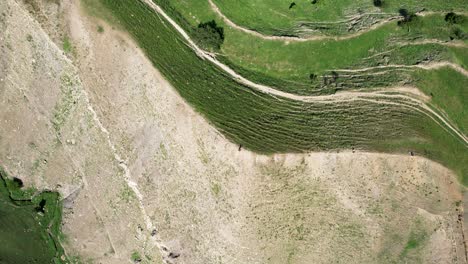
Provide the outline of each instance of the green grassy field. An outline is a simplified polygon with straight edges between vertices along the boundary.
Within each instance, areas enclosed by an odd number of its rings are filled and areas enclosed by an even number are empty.
[[[267,84],[281,90],[301,94],[331,93],[335,90],[323,86],[323,80],[321,76],[326,75],[335,70],[361,68],[392,64],[412,65],[430,60],[436,61],[441,60],[455,62],[466,68],[467,48],[446,46],[434,43],[414,44],[414,40],[429,40],[447,41],[454,37],[454,30],[458,29],[467,33],[468,25],[468,18],[457,24],[447,24],[444,15],[431,15],[415,19],[406,26],[401,27],[394,21],[376,29],[350,39],[334,40],[322,40],[302,42],[290,42],[265,40],[228,27],[222,21],[210,8],[208,1],[179,1],[153,0],[170,14],[196,41],[196,35],[192,33],[199,23],[214,20],[224,28],[225,39],[220,52],[221,59],[252,81]],[[348,88],[361,88],[382,86],[382,83],[368,80],[357,85],[347,85]],[[391,85],[402,80],[390,72],[382,78],[387,78],[386,84]],[[310,74],[315,74],[318,78],[311,83]]]
[[[285,1],[279,0],[259,0],[253,1],[241,0],[237,1],[223,0],[212,0],[223,14],[239,26],[250,29],[269,35],[311,35],[323,33],[328,34],[345,34],[355,32],[381,20],[398,14],[398,9],[407,9],[408,11],[417,12],[422,10],[439,12],[460,11],[466,7],[466,2],[462,0],[448,1],[440,1],[434,0],[426,1],[406,0],[402,1],[392,0],[383,0],[381,7],[376,7],[372,0],[347,0],[337,1],[317,0],[315,4],[308,0]],[[362,16],[362,22],[353,24],[348,19],[357,16]],[[191,1],[180,0],[181,5]],[[292,2],[296,4],[290,8]]]
[[[313,73],[319,76],[326,74],[333,70],[363,68],[391,64],[412,65],[429,59],[451,61],[462,61],[457,51],[464,48],[447,47],[435,44],[412,45],[400,46],[389,43],[390,39],[398,38],[400,33],[406,34],[402,29],[390,24],[386,26],[363,35],[359,37],[344,41],[333,41],[335,40],[291,43],[286,45],[282,42],[272,41],[263,41],[237,31],[228,32],[222,50],[224,56],[234,65],[251,72],[248,76],[252,80],[257,73],[269,76],[273,78],[287,80],[305,84],[310,82],[309,76]],[[277,87],[281,89],[286,89],[290,92],[297,92],[294,87],[287,88]],[[311,86],[309,91],[301,91],[309,94],[314,92],[314,86]]]
[[[62,212],[62,206],[57,193],[49,192],[39,193],[32,189],[23,190],[18,182],[8,178],[5,173],[0,168],[0,245],[0,263],[5,264],[30,263],[44,264],[49,263],[68,263],[59,241]]]
[[[101,2],[116,18],[120,27],[124,28],[130,33],[154,64],[174,86],[185,100],[203,115],[229,139],[251,150],[263,153],[288,152],[299,152],[356,148],[371,151],[380,151],[406,153],[411,150],[443,163],[456,171],[460,177],[468,173],[468,150],[458,138],[452,136],[424,115],[406,106],[399,106],[391,104],[380,104],[365,101],[339,102],[333,104],[319,103],[306,103],[270,96],[240,85],[220,70],[206,61],[200,59],[185,43],[172,27],[168,26],[157,14],[143,3],[130,0],[117,1],[101,0]],[[400,104],[409,104],[402,100]],[[468,180],[463,176],[463,182]]]

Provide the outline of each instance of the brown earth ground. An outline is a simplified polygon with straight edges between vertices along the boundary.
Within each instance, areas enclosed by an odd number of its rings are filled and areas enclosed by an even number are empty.
[[[295,154],[264,156],[242,150],[227,140],[201,116],[192,110],[146,58],[133,41],[124,33],[96,18],[88,16],[78,0],[57,1],[47,0],[2,0],[0,6],[0,164],[10,174],[21,178],[29,186],[60,191],[64,199],[64,246],[69,256],[79,256],[83,263],[132,263],[132,255],[141,257],[143,263],[467,263],[463,232],[462,190],[452,172],[438,164],[420,157],[356,152]]]

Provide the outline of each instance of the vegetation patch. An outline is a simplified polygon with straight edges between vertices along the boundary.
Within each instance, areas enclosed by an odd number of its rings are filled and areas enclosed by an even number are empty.
[[[140,263],[142,260],[142,258],[139,252],[138,251],[134,251],[131,255],[131,260],[135,263]]]
[[[221,185],[218,183],[212,183],[211,186],[211,190],[214,196],[217,197],[218,197],[221,191]]]
[[[75,81],[68,75],[64,74],[61,78],[61,84],[60,88],[62,93],[60,99],[56,104],[54,108],[53,116],[51,121],[56,132],[59,136],[62,127],[68,119],[73,110],[76,105],[79,94],[76,89],[76,85]]]
[[[135,194],[131,188],[129,186],[125,185],[122,189],[119,194],[119,198],[126,203],[128,203],[135,199]]]
[[[68,36],[66,36],[63,38],[62,47],[64,52],[67,53],[71,53],[73,51],[73,47],[70,39]]]
[[[24,189],[21,179],[16,178],[10,179],[4,171],[0,169],[0,223],[2,227],[0,231],[0,263],[29,263],[33,264],[54,263],[72,263],[66,256],[64,251],[60,243],[61,231],[62,207],[58,193],[52,192],[44,192],[40,193],[36,190],[32,189]]]
[[[413,230],[410,234],[405,246],[403,250],[400,255],[400,259],[405,259],[409,260],[413,259],[414,262],[416,259],[420,261],[416,253],[417,253],[419,249],[423,247],[429,237],[429,235],[423,230],[415,231]]]

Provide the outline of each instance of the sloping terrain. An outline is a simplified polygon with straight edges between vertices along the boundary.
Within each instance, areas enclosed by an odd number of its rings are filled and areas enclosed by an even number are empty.
[[[462,220],[462,188],[458,183],[456,173],[433,161],[407,153],[398,155],[339,150],[320,153],[259,155],[235,143],[239,136],[218,124],[197,101],[201,98],[172,85],[183,83],[199,92],[192,77],[166,58],[174,55],[165,43],[147,43],[160,53],[150,53],[123,30],[126,24],[113,23],[105,9],[94,9],[105,21],[89,16],[90,10],[79,1],[28,1],[2,0],[0,75],[1,101],[0,119],[6,129],[0,130],[0,161],[7,172],[22,179],[25,185],[60,191],[64,201],[63,245],[70,260],[88,263],[257,263],[467,263]],[[245,92],[254,99],[251,104],[263,102],[270,111],[279,105],[277,116],[288,111],[288,106],[311,107],[297,104],[277,104],[252,89]],[[265,112],[245,118],[239,126],[257,136],[250,141],[250,146],[261,137],[271,139],[268,129],[249,126],[253,120],[269,113]],[[179,40],[173,49],[185,54],[193,61],[200,60]],[[264,139],[257,143],[259,149],[282,144],[273,140],[267,146]],[[388,129],[398,127],[398,117],[389,121]],[[219,107],[229,116],[230,108],[221,101]],[[319,140],[335,142],[329,134]],[[169,76],[168,68],[182,71]],[[427,120],[422,114],[410,120]],[[353,145],[361,139],[357,136],[350,139]],[[165,37],[162,27],[154,30]],[[232,81],[230,88],[237,89],[237,83]],[[207,90],[203,96],[214,96]],[[463,162],[463,156],[457,156],[458,162]],[[281,148],[288,149],[288,140]],[[460,153],[467,153],[462,144]],[[324,110],[317,106],[317,113]]]
[[[413,0],[376,0],[372,1],[364,0],[353,0],[331,1],[319,0],[309,1],[305,0],[293,1],[269,0],[247,1],[209,0],[211,7],[220,13],[224,12],[236,22],[257,32],[278,35],[309,37],[315,35],[329,35],[338,34],[345,35],[369,29],[397,19],[399,15],[397,11],[400,9],[411,10],[418,12],[435,12],[464,11],[465,5],[464,0],[458,0],[447,2],[429,0],[424,2]],[[180,1],[182,5],[186,1]]]
[[[128,0],[116,2],[104,0],[100,2],[106,12],[115,15],[112,23],[122,26],[130,33],[152,62],[174,86],[184,99],[209,120],[231,140],[251,150],[263,153],[317,151],[335,149],[355,149],[401,153],[412,151],[438,161],[455,170],[462,180],[466,180],[467,162],[459,162],[467,156],[466,138],[458,127],[463,125],[464,114],[458,116],[454,108],[460,109],[462,113],[466,111],[465,84],[468,79],[463,75],[460,82],[455,82],[447,89],[443,86],[450,78],[460,77],[455,73],[436,75],[437,82],[432,82],[433,94],[461,94],[433,100],[449,107],[443,109],[433,102],[421,104],[408,99],[404,92],[387,89],[383,89],[394,96],[390,99],[373,99],[360,98],[359,94],[352,100],[336,100],[331,103],[322,100],[307,102],[258,89],[259,84],[252,85],[239,78],[231,78],[236,75],[219,60],[226,60],[225,54],[212,53],[215,59],[209,59],[206,52],[200,52],[200,47],[207,44],[198,29],[218,36],[218,27],[211,23],[206,30],[202,24],[197,29],[188,24],[183,23],[184,19],[178,11],[163,1],[165,11],[154,2],[149,1],[135,2]],[[337,98],[341,94],[337,92],[341,84],[341,76],[336,73],[332,76],[322,76],[326,84],[332,86]],[[284,43],[268,42],[277,46],[272,50],[279,52],[283,50],[277,44],[285,45]],[[241,49],[256,46],[242,43],[234,49]],[[392,83],[377,73],[371,75],[383,80],[388,85]],[[258,49],[264,56],[270,54],[269,49]],[[267,86],[268,91],[278,91],[275,87]],[[336,55],[334,51],[327,51],[328,56]],[[236,32],[230,30],[227,34],[235,36]],[[253,71],[244,80],[250,81]],[[302,56],[305,63],[312,60]],[[190,42],[190,35],[197,39]],[[453,118],[447,117],[447,113],[452,113]],[[428,73],[434,73],[435,69],[430,69]],[[412,89],[406,84],[403,88]],[[443,116],[442,120],[435,115]],[[221,50],[225,50],[225,42]],[[366,85],[374,85],[371,81]],[[259,44],[262,40],[255,39]]]

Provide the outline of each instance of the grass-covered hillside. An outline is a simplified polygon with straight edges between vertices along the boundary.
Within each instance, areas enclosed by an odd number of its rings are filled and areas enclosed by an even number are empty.
[[[378,88],[416,86],[430,98],[425,102],[399,95],[395,90],[346,100],[320,101],[294,100],[263,93],[253,88],[240,84],[225,72],[206,60],[200,59],[183,38],[170,24],[143,1],[126,0],[120,1],[100,0],[101,6],[93,5],[95,9],[104,8],[98,12],[112,18],[114,22],[131,34],[153,63],[165,76],[188,102],[231,140],[249,149],[263,153],[321,151],[352,148],[365,150],[398,153],[412,152],[441,162],[456,171],[465,184],[468,180],[468,150],[466,142],[446,125],[450,124],[457,130],[466,131],[466,98],[467,77],[462,74],[467,51],[463,40],[453,40],[454,45],[440,44],[451,36],[453,28],[465,29],[465,17],[461,18],[458,25],[445,21],[444,16],[437,14],[417,18],[404,24],[393,21],[352,38],[287,42],[283,40],[269,40],[226,26],[221,18],[212,10],[208,1],[177,1],[155,0],[200,46],[215,53],[217,58],[249,79],[292,94],[305,95],[332,94],[343,90],[371,92]],[[458,72],[452,67],[430,65],[437,62],[458,65]],[[422,42],[405,43],[415,39]],[[304,75],[308,78],[297,77]]]
[[[288,1],[276,0],[262,0],[252,1],[242,0],[238,1],[222,0],[211,0],[214,5],[233,22],[244,27],[266,34],[275,35],[289,35],[310,36],[318,33],[329,34],[348,34],[366,29],[383,20],[391,19],[399,15],[399,10],[404,9],[416,12],[438,12],[463,11],[466,6],[466,2],[462,0],[446,1],[431,0],[427,1],[405,0],[343,0],[339,1],[319,0],[292,0]],[[204,2],[202,1],[175,1],[182,5],[192,2]]]

